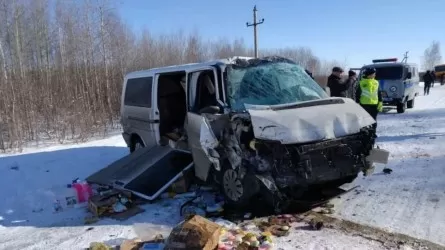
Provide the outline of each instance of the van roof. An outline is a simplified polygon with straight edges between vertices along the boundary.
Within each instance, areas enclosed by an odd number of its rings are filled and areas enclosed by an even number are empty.
[[[229,58],[223,59],[212,60],[210,61],[199,63],[193,63],[176,65],[161,67],[138,71],[131,72],[126,74],[125,78],[133,78],[145,76],[152,75],[159,73],[173,72],[178,71],[183,71],[192,70],[205,66],[209,66],[217,64],[233,64],[235,60],[240,59],[244,59],[246,60],[253,59],[253,57],[234,56]]]
[[[400,66],[410,66],[417,67],[417,64],[413,63],[409,63],[395,62],[387,62],[383,63],[375,63],[367,65],[365,65],[361,68],[367,68],[371,67],[376,68],[383,67]]]

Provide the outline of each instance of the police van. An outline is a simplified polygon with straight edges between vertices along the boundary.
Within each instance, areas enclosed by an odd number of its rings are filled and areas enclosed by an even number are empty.
[[[379,81],[381,91],[383,100],[383,105],[389,107],[396,107],[398,113],[404,113],[408,107],[408,109],[414,108],[415,98],[419,93],[419,72],[416,64],[407,63],[405,58],[402,62],[398,62],[397,58],[391,58],[387,59],[380,59],[372,60],[373,64],[366,65],[361,68],[360,75],[360,80],[364,69],[369,68],[376,68],[376,75],[375,79]]]

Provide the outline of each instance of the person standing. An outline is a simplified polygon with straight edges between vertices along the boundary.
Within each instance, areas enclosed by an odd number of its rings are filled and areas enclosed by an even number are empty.
[[[348,73],[348,78],[345,83],[348,87],[347,92],[347,97],[352,99],[354,100],[356,99],[355,95],[356,93],[357,83],[357,79],[356,72],[349,70]]]
[[[434,86],[436,79],[435,71],[433,71],[435,70],[431,71],[432,82],[431,86],[434,87]]]
[[[362,74],[363,78],[359,82],[357,89],[356,96],[356,100],[361,106],[365,110],[374,118],[375,122],[373,126],[376,134],[377,126],[377,117],[378,113],[382,111],[383,106],[381,92],[379,88],[379,82],[375,78],[376,72],[376,68],[365,68]],[[365,167],[363,171],[364,176],[370,175],[374,172],[375,168],[374,163],[366,159],[365,162]]]
[[[338,67],[333,67],[331,75],[328,77],[327,86],[330,90],[332,98],[333,97],[347,97],[347,91],[349,87],[345,81],[344,84],[341,80],[341,77],[343,73],[344,72],[342,68]]]
[[[432,76],[430,70],[427,70],[423,77],[424,85],[424,95],[429,95],[429,93],[432,81]]]
[[[383,105],[382,99],[381,92],[379,88],[379,82],[375,78],[376,72],[376,68],[366,68],[363,72],[363,78],[359,82],[357,89],[356,96],[356,100],[362,107],[364,109],[373,117],[376,122],[374,125],[374,128],[377,129],[377,117],[378,113],[382,111]]]

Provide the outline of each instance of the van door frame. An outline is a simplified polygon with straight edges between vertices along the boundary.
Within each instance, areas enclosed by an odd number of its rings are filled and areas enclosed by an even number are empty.
[[[187,79],[188,72],[184,69],[174,69],[176,70],[155,72],[153,75],[153,81],[152,98],[152,108],[153,106],[151,117],[153,117],[153,124],[154,124],[153,128],[155,132],[155,136],[157,144],[157,145],[161,145],[160,126],[160,114],[158,104],[158,93],[159,79],[160,75],[165,74],[169,74],[184,73]],[[188,104],[187,99],[188,101],[188,93],[185,93],[186,97],[186,105]]]
[[[404,95],[404,100],[403,98],[402,102],[407,102],[412,99],[414,98],[414,91],[413,91],[415,87],[414,84],[414,78],[415,76],[413,70],[414,72],[414,68],[412,65],[406,64],[405,63],[404,68],[405,72],[403,81]],[[412,78],[408,79],[406,77],[408,73],[411,73],[411,77]],[[408,84],[408,88],[407,86]]]
[[[200,138],[200,130],[203,119],[202,115],[196,113],[191,111],[190,100],[192,88],[189,76],[194,73],[199,72],[211,70],[214,74],[215,94],[217,103],[222,107],[226,106],[223,100],[221,100],[219,87],[220,89],[217,65],[213,66],[209,66],[205,66],[199,67],[186,71],[187,101],[187,132],[189,140],[189,147],[191,152],[194,159],[195,169],[195,176],[203,181],[206,181],[208,176],[211,165],[211,163],[201,145],[199,140]],[[196,87],[194,91],[197,91]]]

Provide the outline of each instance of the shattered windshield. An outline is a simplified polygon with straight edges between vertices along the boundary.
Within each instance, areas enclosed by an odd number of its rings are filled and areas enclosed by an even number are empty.
[[[228,94],[230,104],[233,110],[245,110],[244,104],[263,105],[272,105],[287,104],[305,101],[321,99],[329,97],[324,91],[311,77],[307,75],[303,68],[288,59],[277,57],[271,57],[267,58],[246,60],[238,60],[235,64],[228,66],[227,70]]]

